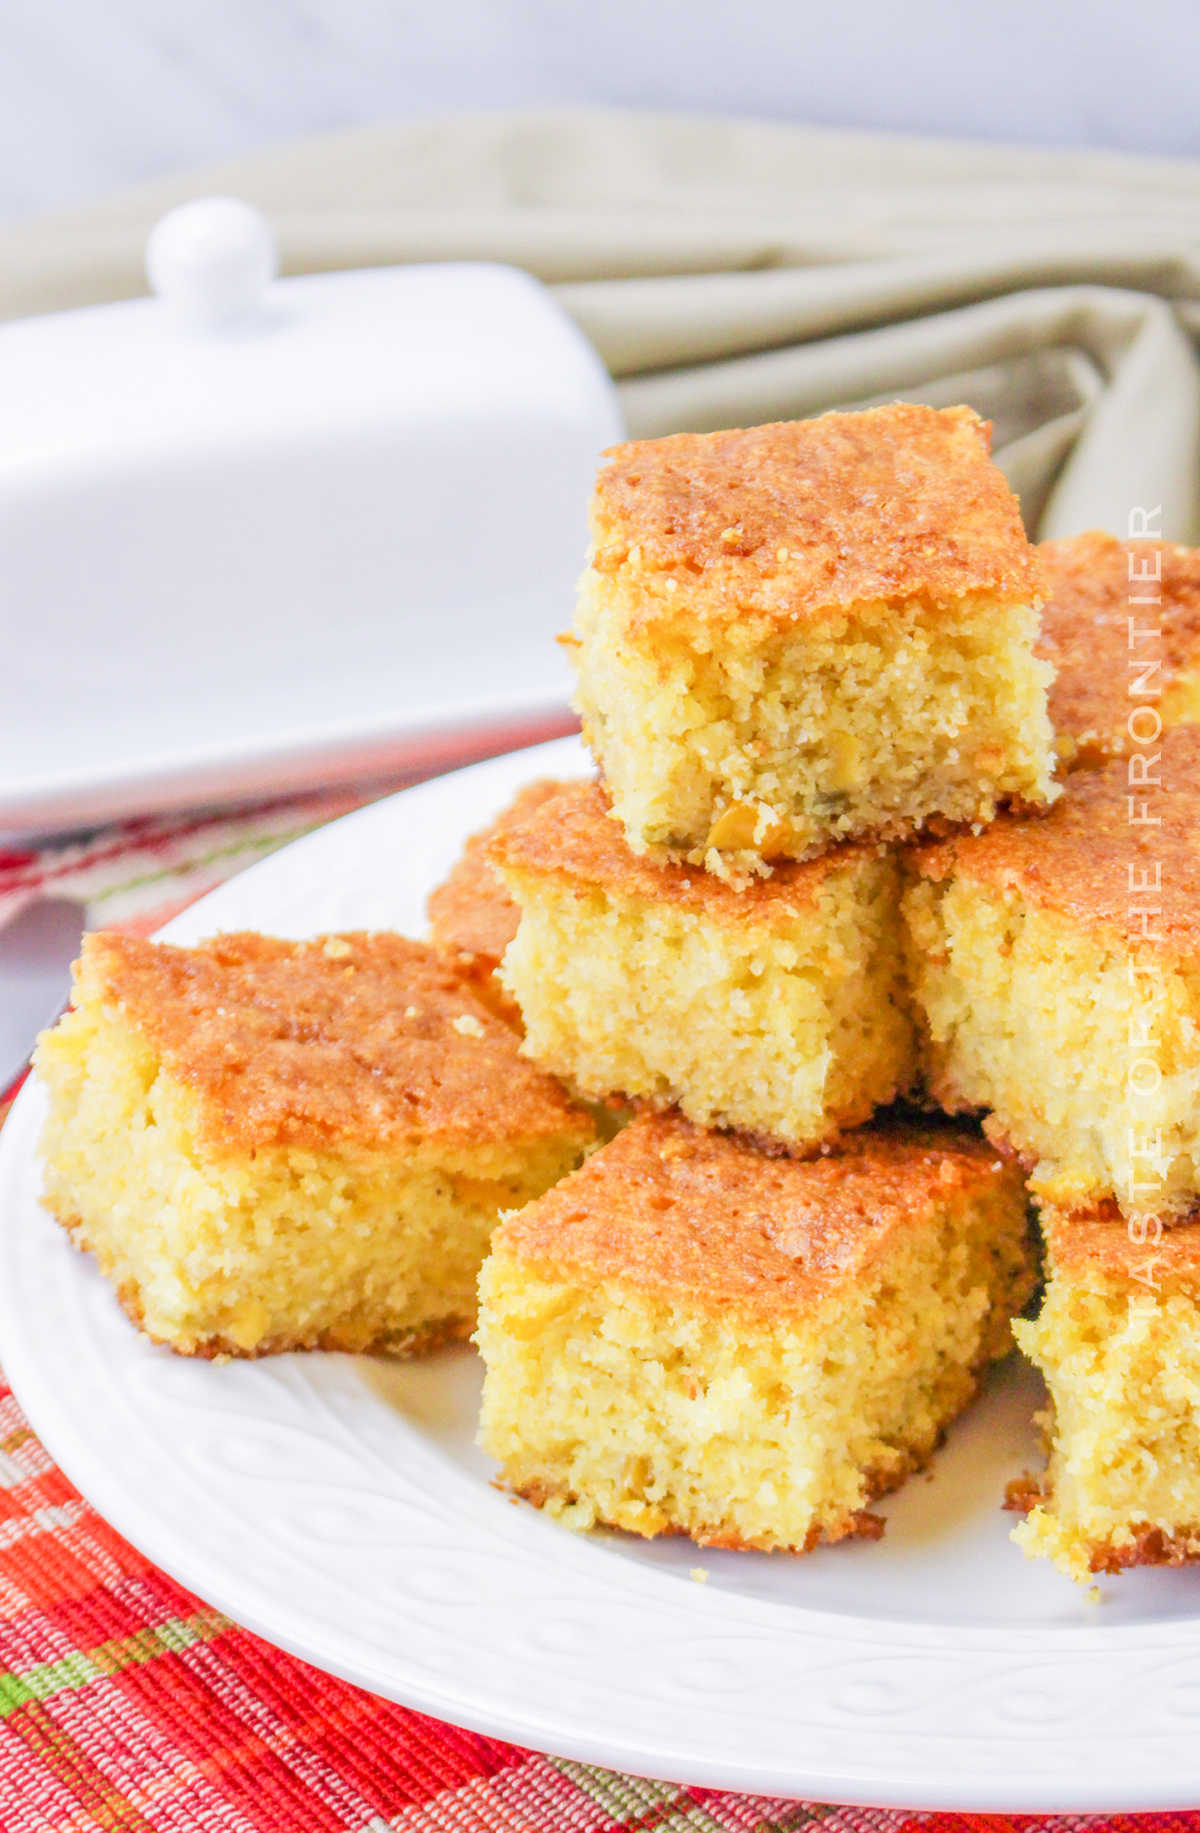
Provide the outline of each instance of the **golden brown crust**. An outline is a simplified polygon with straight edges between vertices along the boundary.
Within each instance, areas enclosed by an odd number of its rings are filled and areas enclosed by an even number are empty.
[[[206,1360],[225,1358],[251,1359],[288,1352],[319,1351],[409,1359],[469,1339],[477,1325],[475,1315],[443,1318],[407,1330],[381,1329],[344,1324],[304,1336],[286,1335],[265,1339],[248,1350],[230,1338],[215,1336],[201,1340],[184,1350],[177,1341],[160,1338],[139,1325],[152,1341],[165,1342],[173,1351]]]
[[[386,1150],[428,1143],[465,1147],[578,1132],[581,1143],[592,1135],[591,1123],[554,1080],[521,1058],[516,1037],[465,988],[461,976],[434,949],[389,933],[355,933],[296,943],[249,933],[222,935],[191,950],[104,931],[84,938],[82,966],[83,995],[115,1006],[160,1055],[167,1073],[197,1096],[200,1137],[212,1154],[233,1156],[272,1146],[327,1150],[350,1144]]]
[[[1179,1567],[1200,1562],[1200,1525],[1171,1531],[1143,1522],[1131,1524],[1129,1540],[1093,1542],[1088,1545],[1088,1571],[1093,1574],[1116,1575],[1123,1571],[1145,1566]],[[1053,1504],[1053,1491],[1046,1476],[1039,1479],[1028,1472],[1006,1484],[1004,1509],[1027,1516],[1035,1508]]]
[[[1006,1482],[1002,1507],[1006,1511],[1025,1515],[1046,1499],[1040,1479],[1032,1473],[1024,1472],[1018,1477]]]
[[[788,623],[864,602],[947,601],[982,593],[1007,603],[1030,602],[1041,587],[1036,557],[1024,534],[1016,499],[988,455],[990,427],[965,406],[946,410],[897,403],[889,407],[701,435],[683,434],[617,446],[600,472],[593,501],[594,567],[600,574],[613,574],[634,556],[640,571],[672,574],[680,590],[649,601],[635,619],[669,618],[684,610],[696,620],[724,622],[753,609]]]
[[[600,784],[569,785],[553,802],[536,811],[526,822],[507,827],[491,844],[490,857],[503,872],[556,875],[575,887],[595,886],[619,896],[675,905],[727,925],[761,925],[811,910],[825,878],[879,850],[875,843],[845,843],[806,863],[777,863],[769,879],[758,878],[732,885],[701,869],[678,864],[658,864],[631,851]]]
[[[496,966],[489,956],[446,949],[446,958],[460,976],[463,984],[486,1009],[518,1035],[523,1035],[523,1021],[519,1005],[504,989],[496,972]]]
[[[1101,770],[1076,772],[1068,779],[1062,796],[1048,813],[1027,820],[1004,814],[979,835],[962,834],[914,847],[909,856],[921,876],[938,881],[958,875],[1002,890],[1013,889],[1029,904],[1061,916],[1078,929],[1106,932],[1172,958],[1190,958],[1200,944],[1200,855],[1195,838],[1200,822],[1200,727],[1181,727],[1159,739],[1161,788],[1150,786],[1134,793],[1138,810],[1144,802],[1161,825],[1131,825],[1127,761],[1118,758]],[[1154,910],[1145,927],[1162,940],[1142,940],[1140,917],[1130,917],[1131,906]],[[1138,891],[1144,874],[1149,886],[1161,881],[1161,889]]]
[[[1157,1240],[1147,1220],[1125,1221],[1110,1200],[1087,1213],[1062,1211],[1045,1205],[1040,1210],[1046,1245],[1048,1271],[1075,1284],[1128,1287],[1165,1292],[1190,1291],[1200,1298],[1200,1217],[1182,1218],[1163,1231]]]
[[[1089,1568],[1092,1573],[1114,1574],[1141,1566],[1160,1566],[1177,1567],[1200,1563],[1200,1525],[1168,1533],[1147,1523],[1140,1523],[1131,1528],[1132,1541],[1128,1543],[1093,1545],[1090,1550]]]
[[[462,854],[443,883],[430,894],[427,904],[431,939],[436,946],[457,956],[464,966],[470,960],[489,973],[495,969],[518,929],[520,910],[497,877],[488,856],[490,844],[508,828],[526,821],[535,811],[574,785],[542,778],[523,787],[511,803],[494,822],[467,840]]]
[[[596,1519],[602,1525],[643,1538],[688,1538],[701,1547],[738,1551],[775,1551],[805,1554],[819,1546],[854,1538],[876,1541],[884,1535],[887,1520],[864,1509],[849,1511],[835,1524],[814,1525],[801,1543],[782,1547],[777,1541],[748,1539],[727,1524],[717,1523],[687,1529],[661,1516],[642,1529],[598,1515]],[[570,1507],[581,1499],[565,1485],[533,1478],[515,1489],[514,1494],[540,1510],[552,1501]],[[913,1468],[921,1467],[914,1462],[893,1479],[873,1485],[868,1475],[865,1491],[869,1499],[901,1485]]]
[[[979,1135],[964,1127],[883,1122],[846,1136],[839,1151],[813,1160],[764,1157],[730,1136],[709,1133],[671,1115],[640,1117],[571,1176],[501,1226],[494,1245],[543,1270],[547,1278],[615,1280],[637,1289],[681,1299],[701,1312],[736,1309],[771,1319],[812,1310],[834,1293],[864,1278],[896,1238],[956,1200],[1001,1182],[1022,1193],[1019,1170],[1002,1162]]]
[[[1130,662],[1161,663],[1161,671],[1147,678],[1150,686],[1166,693],[1185,671],[1200,667],[1200,551],[1165,543],[1123,542],[1095,530],[1087,534],[1041,545],[1038,551],[1048,592],[1037,653],[1056,667],[1056,677],[1049,691],[1048,707],[1054,731],[1069,738],[1077,748],[1067,761],[1092,767],[1134,749],[1126,729],[1130,710]],[[1161,640],[1140,639],[1130,648],[1128,622],[1132,616],[1140,629],[1161,630]],[[1130,565],[1140,572],[1160,570],[1160,580],[1130,582]],[[1159,594],[1159,605],[1135,604],[1131,598]]]

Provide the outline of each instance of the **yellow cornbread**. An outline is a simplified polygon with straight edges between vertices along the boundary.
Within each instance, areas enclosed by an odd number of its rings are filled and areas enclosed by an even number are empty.
[[[1114,537],[1097,531],[1040,545],[1037,551],[1047,594],[1037,652],[1056,669],[1048,704],[1059,760],[1066,768],[1093,767],[1135,751],[1127,722],[1138,702],[1154,705],[1165,727],[1200,723],[1200,551],[1165,542],[1118,542]]]
[[[487,853],[492,842],[509,826],[520,822],[568,786],[552,779],[540,779],[523,786],[502,813],[486,828],[470,836],[447,877],[432,892],[427,901],[431,942],[449,957],[477,997],[498,1017],[518,1030],[522,1026],[519,1009],[496,975],[506,947],[516,934],[520,912],[495,873]]]
[[[1046,687],[1053,670],[1033,655],[1041,580],[1010,489],[988,456],[988,428],[969,410],[899,406],[704,435],[681,435],[614,448],[599,476],[590,512],[593,540],[570,645],[579,681],[575,705],[633,851],[682,858],[738,879],[779,857],[806,858],[857,834],[904,836],[934,817],[986,822],[1001,803],[1045,804],[1055,794]]]
[[[885,850],[849,844],[807,864],[788,863],[740,893],[709,874],[677,865],[657,866],[629,851],[597,785],[575,785],[494,839],[490,855],[522,915],[505,955],[500,979],[522,1008],[526,1054],[591,1099],[617,1093],[662,1107],[678,1104],[687,1117],[703,1125],[732,1127],[804,1148],[815,1148],[907,1089],[915,1072],[915,1034],[902,985],[898,864]]]
[[[1052,1403],[1045,1423],[1051,1447],[1048,1468],[1041,1480],[1025,1479],[1010,1490],[1010,1506],[1030,1510],[1012,1536],[1030,1557],[1044,1556],[1076,1580],[1137,1565],[1178,1565],[1200,1560],[1200,1226],[1191,1223],[1153,1240],[1136,1241],[1120,1217],[1096,1215],[1086,1219],[1044,1212],[1049,1282],[1039,1318],[1013,1324],[1017,1341],[1046,1377]]]
[[[1153,824],[1131,825],[1127,761],[1119,758],[1097,771],[1076,770],[1055,808],[1038,820],[1003,816],[985,832],[917,846],[906,857],[912,880],[904,898],[913,992],[926,1033],[927,1077],[931,1095],[948,1111],[991,1110],[985,1125],[992,1137],[1006,1139],[1031,1167],[1031,1188],[1040,1199],[1062,1210],[1087,1210],[1114,1198],[1125,1214],[1179,1221],[1200,1201],[1200,756],[1200,728],[1187,726],[1163,734],[1156,748],[1153,786],[1134,799],[1149,808]]]
[[[71,1012],[40,1039],[35,1062],[51,1101],[42,1141],[46,1202],[83,1248],[92,1250],[130,1315],[150,1336],[188,1354],[257,1354],[304,1347],[400,1352],[469,1332],[475,1316],[475,1278],[498,1214],[538,1195],[576,1164],[594,1137],[592,1125],[555,1083],[522,1060],[513,1034],[485,1010],[433,950],[393,935],[353,934],[297,944],[254,935],[225,935],[192,950],[101,933],[85,937]]]
[[[819,1541],[883,1532],[866,1506],[928,1460],[947,1426],[970,1400],[984,1365],[1010,1347],[1009,1319],[1027,1299],[1034,1280],[1021,1178],[978,1137],[950,1126],[866,1128],[850,1137],[843,1152],[813,1161],[773,1158],[674,1118],[644,1115],[545,1197],[500,1225],[480,1278],[479,1346],[487,1367],[479,1439],[513,1489],[579,1529],[605,1522],[646,1536],[683,1532],[704,1545],[806,1551]]]

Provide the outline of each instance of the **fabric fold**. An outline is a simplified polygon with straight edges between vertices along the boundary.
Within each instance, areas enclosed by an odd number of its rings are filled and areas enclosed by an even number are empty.
[[[1131,508],[1161,505],[1163,534],[1180,542],[1200,538],[1200,493],[1196,460],[1200,444],[1200,370],[1190,341],[1167,304],[1151,296],[1095,286],[1031,291],[875,330],[723,362],[627,379],[617,387],[630,434],[649,438],[677,430],[701,431],[806,415],[876,399],[908,399],[940,406],[957,390],[931,386],[946,377],[1008,362],[1011,390],[965,390],[969,403],[995,419],[1001,410],[1018,419],[1023,403],[1033,407],[1033,425],[1009,448],[999,444],[996,459],[1006,471],[1008,450],[1030,531],[1048,539],[1098,526],[1123,534]],[[1018,360],[1034,353],[1081,353],[1098,384],[1066,411],[1037,412],[1045,372]],[[1031,432],[1068,420],[1035,446],[1027,443]]]
[[[630,432],[639,436],[753,423],[898,397],[944,405],[961,398],[995,421],[997,457],[1020,495],[1027,528],[1043,538],[1100,526],[1123,535],[1131,509],[1160,507],[1164,537],[1200,540],[1200,378],[1193,340],[1200,334],[1200,162],[997,146],[637,111],[549,109],[433,120],[333,134],[159,181],[94,205],[0,231],[0,317],[134,296],[145,291],[141,249],[160,213],[187,198],[224,190],[250,199],[270,214],[288,274],[404,262],[477,259],[514,263],[549,285],[616,377]]]

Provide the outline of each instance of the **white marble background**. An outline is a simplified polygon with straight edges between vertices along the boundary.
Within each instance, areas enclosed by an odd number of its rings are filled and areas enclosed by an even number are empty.
[[[747,114],[813,123],[1200,155],[1200,7],[1195,0],[400,0],[0,0],[0,221],[51,210],[172,170],[314,132],[434,113],[552,103],[597,103]]]

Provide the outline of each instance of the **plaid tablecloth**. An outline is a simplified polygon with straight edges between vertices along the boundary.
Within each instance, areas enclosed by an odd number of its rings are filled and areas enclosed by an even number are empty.
[[[928,1815],[785,1802],[646,1781],[503,1744],[378,1699],[276,1650],[190,1595],[115,1534],[50,1462],[0,1376],[0,1833],[511,1833],[778,1833],[820,1821],[831,1833],[901,1833],[901,1829],[1114,1828],[1200,1833],[1200,1814],[1060,1818]],[[147,933],[218,883],[294,837],[416,777],[410,775],[364,789],[315,794],[218,816],[132,821],[69,848],[0,853],[0,926],[32,897],[51,892],[85,901],[89,923]]]

